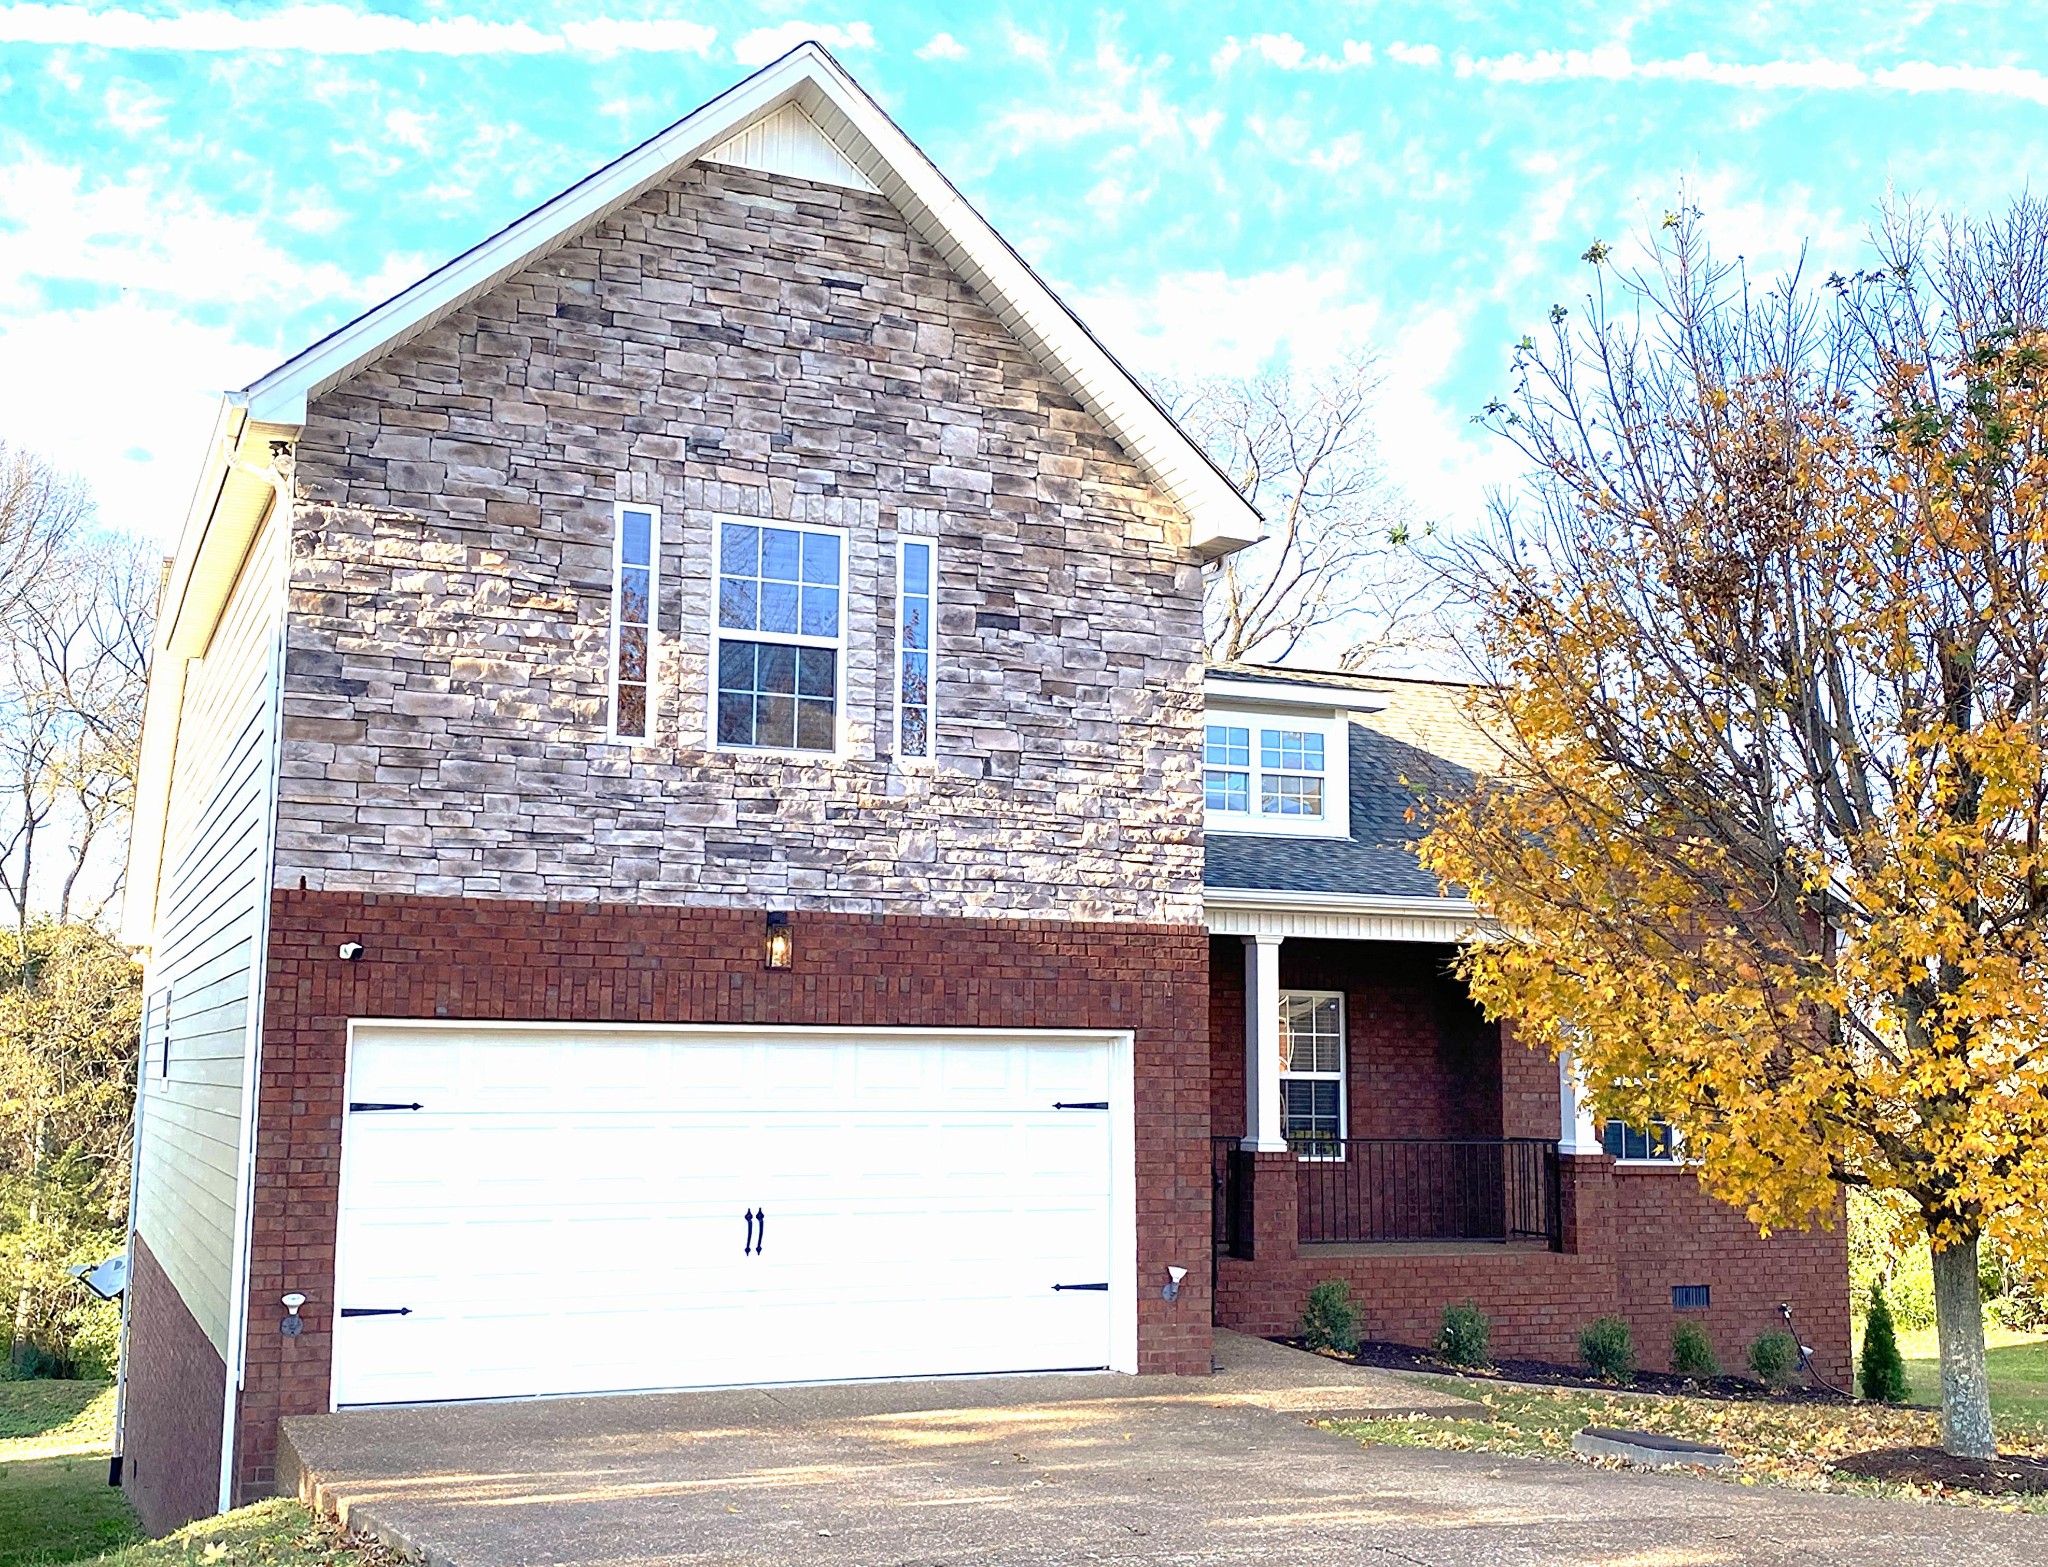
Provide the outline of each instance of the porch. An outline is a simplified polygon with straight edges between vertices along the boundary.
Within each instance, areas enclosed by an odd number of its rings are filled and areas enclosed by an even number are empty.
[[[1226,1256],[1253,1258],[1259,1234],[1283,1229],[1302,1247],[1443,1244],[1560,1249],[1565,1229],[1560,1153],[1597,1153],[1593,1128],[1580,1125],[1565,1073],[1545,1056],[1503,1044],[1501,1028],[1485,1019],[1452,969],[1456,948],[1449,941],[1300,938],[1262,932],[1211,940],[1212,1176],[1217,1247]]]

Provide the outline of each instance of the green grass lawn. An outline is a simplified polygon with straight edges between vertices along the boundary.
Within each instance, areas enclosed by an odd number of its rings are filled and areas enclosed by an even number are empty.
[[[2005,1329],[1987,1326],[1987,1360],[1994,1414],[2008,1423],[2048,1433],[2048,1335],[2018,1333]],[[1915,1401],[1935,1405],[1940,1399],[1938,1358],[1934,1330],[1899,1333],[1899,1340]]]
[[[0,1567],[42,1567],[92,1557],[135,1541],[140,1532],[132,1509],[120,1491],[107,1485],[107,1457],[112,1443],[114,1394],[109,1384],[89,1382],[27,1381],[0,1383]]]
[[[86,1567],[398,1567],[403,1558],[359,1537],[346,1536],[329,1520],[319,1517],[295,1500],[278,1498],[196,1523],[157,1540],[132,1543],[97,1558]]]
[[[197,1523],[158,1540],[146,1540],[124,1495],[106,1483],[113,1434],[114,1393],[110,1384],[87,1382],[0,1382],[0,1567],[56,1567],[77,1562],[87,1567],[398,1567],[401,1558],[359,1538],[350,1537],[294,1500],[277,1499]]]

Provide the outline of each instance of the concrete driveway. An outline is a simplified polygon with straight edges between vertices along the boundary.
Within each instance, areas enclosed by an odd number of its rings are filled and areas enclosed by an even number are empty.
[[[541,1564],[726,1563],[989,1567],[994,1564],[1247,1563],[1609,1564],[1613,1567],[1707,1567],[1720,1563],[1974,1564],[2048,1561],[2048,1520],[1948,1506],[1875,1502],[1694,1478],[1599,1471],[1576,1463],[1365,1447],[1307,1423],[1312,1415],[1443,1406],[1430,1391],[1247,1339],[1223,1338],[1219,1378],[1022,1378],[656,1395],[350,1413],[287,1421],[284,1436],[304,1493],[387,1539],[454,1567],[537,1567]]]

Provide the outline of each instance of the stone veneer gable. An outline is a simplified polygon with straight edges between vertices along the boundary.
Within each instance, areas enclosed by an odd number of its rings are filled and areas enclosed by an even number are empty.
[[[277,885],[408,894],[830,907],[849,911],[1189,921],[1200,920],[1200,569],[1182,517],[881,196],[699,163],[315,401],[298,448]],[[849,530],[844,754],[831,762],[725,754],[706,749],[713,529],[719,515],[813,520]],[[621,498],[662,507],[658,734],[644,747],[605,740],[613,504]],[[902,533],[936,538],[940,562],[937,763],[897,763],[893,751],[894,545]]]

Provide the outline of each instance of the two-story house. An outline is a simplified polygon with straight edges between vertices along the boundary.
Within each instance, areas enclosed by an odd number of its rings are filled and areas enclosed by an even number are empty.
[[[1205,1374],[1213,1320],[1276,1331],[1333,1268],[1401,1305],[1392,1332],[1459,1295],[1547,1280],[1557,1315],[1614,1299],[1610,1226],[1583,1259],[1556,1153],[1561,1088],[1549,1063],[1519,1059],[1461,1003],[1442,959],[1469,925],[1396,848],[1385,793],[1408,689],[1240,672],[1203,691],[1200,569],[1260,528],[1231,485],[835,61],[807,44],[224,401],[163,593],[125,923],[149,955],[119,1463],[146,1522],[164,1526],[268,1491],[281,1417],[351,1406],[764,1382],[1087,1368]],[[1358,1254],[1390,1240],[1342,1183],[1380,1137],[1487,1139],[1467,1179],[1537,1206],[1506,1274],[1497,1247],[1426,1268]],[[1391,1086],[1409,1023],[1429,1034],[1431,1086]],[[1443,1246],[1491,1246],[1483,1215],[1444,1240]],[[1350,879],[1401,866],[1396,896]]]

